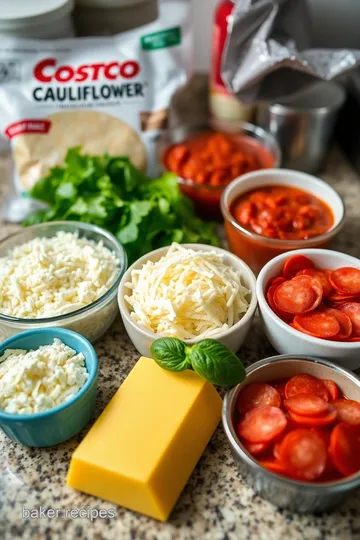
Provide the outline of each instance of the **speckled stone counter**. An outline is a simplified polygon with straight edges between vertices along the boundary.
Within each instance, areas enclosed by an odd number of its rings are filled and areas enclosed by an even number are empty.
[[[319,515],[299,515],[280,510],[260,498],[244,483],[235,466],[221,426],[219,426],[180,498],[168,523],[163,524],[92,497],[77,492],[64,485],[71,454],[85,434],[85,431],[66,443],[50,449],[29,449],[13,443],[0,433],[0,538],[73,539],[144,539],[168,540],[183,539],[226,540],[240,539],[283,540],[342,539],[360,538],[360,492],[333,512]],[[130,371],[139,356],[129,340],[119,319],[110,330],[96,345],[100,366],[99,387],[96,411],[97,417]],[[347,223],[334,247],[360,257],[360,180],[336,149],[330,155],[326,171],[322,176],[338,190],[345,200],[347,211]],[[262,333],[258,318],[252,332],[239,354],[247,364],[275,353]],[[87,511],[113,508],[116,518],[77,519],[65,518],[65,510],[82,508]],[[28,510],[39,511],[40,507],[58,510],[59,518],[27,518]],[[0,196],[4,198],[7,188],[7,159],[0,159]],[[16,225],[0,224],[0,238],[18,229]]]

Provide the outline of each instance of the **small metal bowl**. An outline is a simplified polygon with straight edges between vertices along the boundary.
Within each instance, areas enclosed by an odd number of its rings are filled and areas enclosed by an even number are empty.
[[[323,169],[329,148],[338,114],[345,100],[345,91],[340,85],[327,81],[322,81],[278,103],[262,104],[258,107],[257,116],[257,123],[265,129],[272,133],[281,147],[283,159],[283,167],[316,174]]]
[[[307,373],[320,378],[334,380],[347,398],[360,401],[360,379],[350,372],[326,360],[305,356],[282,355],[264,359],[252,365],[246,370],[247,374],[245,381],[228,392],[225,397],[223,407],[222,419],[225,432],[230,444],[234,459],[244,480],[263,498],[282,508],[301,513],[324,511],[339,504],[351,493],[360,487],[360,472],[345,479],[333,482],[319,483],[312,483],[293,480],[273,473],[266,469],[247,452],[239,440],[235,431],[233,418],[237,399],[240,391],[249,384],[255,382],[266,382],[276,379],[290,377],[299,373]]]

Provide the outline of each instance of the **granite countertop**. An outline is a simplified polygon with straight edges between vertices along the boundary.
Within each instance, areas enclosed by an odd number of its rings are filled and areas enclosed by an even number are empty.
[[[75,438],[54,448],[37,449],[27,448],[14,443],[0,433],[0,538],[73,539],[152,539],[161,540],[190,539],[232,540],[260,539],[265,540],[292,539],[348,539],[360,537],[360,494],[351,498],[332,512],[319,515],[299,515],[275,508],[272,504],[261,499],[244,483],[233,461],[222,427],[219,426],[184,490],[168,522],[164,524],[95,498],[76,492],[64,484],[71,455],[86,431]],[[118,319],[105,336],[96,343],[100,369],[96,416],[101,412],[134,365],[139,356],[128,338],[120,320]],[[347,224],[333,247],[360,257],[360,179],[346,162],[338,150],[334,149],[330,154],[326,170],[321,176],[336,188],[345,200],[347,211]],[[40,507],[64,510],[73,508],[110,509],[115,511],[116,518],[78,519],[64,518],[60,511],[58,518],[26,518],[27,510],[39,510]],[[252,331],[239,353],[247,364],[275,353],[263,335],[258,317]],[[8,159],[0,157],[0,199],[5,196],[8,185],[7,175]],[[0,224],[0,238],[17,230],[18,225]]]

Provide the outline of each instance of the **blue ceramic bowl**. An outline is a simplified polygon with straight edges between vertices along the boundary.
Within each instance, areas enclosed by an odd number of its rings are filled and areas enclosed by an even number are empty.
[[[90,420],[94,411],[97,388],[98,370],[98,360],[94,348],[86,338],[70,330],[58,328],[45,328],[24,332],[10,338],[0,344],[0,356],[8,349],[17,349],[34,350],[43,345],[49,345],[53,343],[54,338],[58,338],[78,353],[83,352],[89,377],[85,384],[75,396],[64,404],[44,412],[24,415],[8,413],[0,410],[0,428],[9,438],[26,446],[35,447],[51,446],[66,441],[78,433]]]

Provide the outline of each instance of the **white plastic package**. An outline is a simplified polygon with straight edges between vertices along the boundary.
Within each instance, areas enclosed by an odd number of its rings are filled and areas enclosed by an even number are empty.
[[[161,0],[159,7],[159,18],[154,22],[115,36],[53,40],[32,40],[12,39],[0,41],[0,130],[11,143],[14,166],[12,204],[6,203],[4,219],[18,221],[36,204],[26,196],[35,183],[49,172],[50,168],[61,165],[69,148],[80,145],[84,153],[93,154],[128,155],[135,165],[153,175],[158,173],[157,140],[167,125],[169,107],[174,92],[186,82],[192,67],[192,38],[189,0]],[[19,205],[19,195],[25,197]]]

